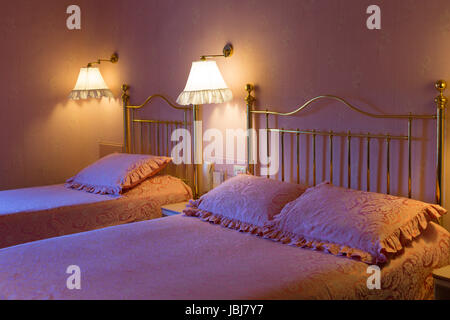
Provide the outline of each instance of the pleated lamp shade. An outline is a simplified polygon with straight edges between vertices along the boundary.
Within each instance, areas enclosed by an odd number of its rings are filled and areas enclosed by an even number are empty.
[[[177,103],[181,105],[191,105],[214,104],[227,102],[232,100],[233,96],[231,91],[226,84],[218,67],[215,61],[211,60],[204,61],[193,62],[186,86],[183,92],[178,96]]]
[[[100,98],[104,97],[113,98],[113,94],[112,93],[106,84],[98,68],[87,67],[89,68],[81,68],[75,88],[71,92],[69,96],[70,99],[76,100],[92,98]]]

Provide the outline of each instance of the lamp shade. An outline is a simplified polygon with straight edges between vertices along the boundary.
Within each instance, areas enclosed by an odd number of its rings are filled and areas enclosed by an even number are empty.
[[[211,60],[207,60],[205,61],[199,61],[193,62],[186,86],[184,90],[177,99],[177,103],[181,105],[197,105],[206,104],[223,103],[232,100],[233,96],[231,91],[225,82],[215,61]]]
[[[103,97],[114,98],[112,93],[106,84],[98,68],[86,67],[88,68],[81,68],[75,88],[71,92],[69,96],[70,99],[76,100],[92,98],[99,98]]]

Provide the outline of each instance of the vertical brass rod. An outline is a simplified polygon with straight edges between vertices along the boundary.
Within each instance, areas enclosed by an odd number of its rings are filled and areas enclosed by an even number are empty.
[[[391,140],[389,136],[388,135],[387,142],[387,177],[387,192],[386,192],[389,196],[390,192],[390,142]]]
[[[367,139],[367,146],[366,144],[367,149],[366,154],[367,152],[367,174],[366,181],[367,185],[366,189],[369,193],[370,189],[370,140],[371,140],[369,136]],[[367,134],[370,135],[370,133]]]
[[[194,162],[193,166],[194,170],[194,196],[195,198],[199,197],[199,188],[200,174],[200,170],[198,162],[200,161],[201,154],[197,154],[200,152],[199,144],[202,143],[199,141],[201,133],[199,132],[199,128],[197,127],[196,122],[200,120],[199,117],[199,106],[194,104],[193,109],[193,132],[194,132],[193,136],[193,140],[194,152],[193,151],[194,158]]]
[[[166,124],[166,156],[169,157],[169,140],[170,142],[169,137],[169,126],[171,126],[170,124]]]
[[[443,202],[442,196],[443,170],[443,157],[444,137],[445,113],[448,100],[446,96],[444,96],[444,92],[448,84],[443,80],[436,81],[435,87],[440,93],[438,97],[436,97],[435,102],[437,106],[437,150],[436,181],[436,203],[442,206]],[[440,222],[442,225],[442,218]]]
[[[437,166],[436,173],[436,203],[442,206],[442,186],[443,164],[443,152],[444,130],[443,132],[444,124],[444,108],[439,108],[438,106],[437,115],[437,163],[436,168]]]
[[[297,184],[300,184],[300,134],[298,131],[296,135],[297,149]],[[299,129],[296,130],[299,131]]]
[[[412,199],[412,118],[409,118],[408,123],[408,197]]]
[[[312,134],[313,142],[313,186],[316,186],[316,137],[315,130],[313,130],[313,136]]]
[[[144,136],[143,132],[144,128],[144,123],[140,123],[140,153],[143,154],[144,154],[144,145],[143,140],[144,140],[143,136]]]
[[[184,167],[185,175],[185,179],[191,182],[192,182],[189,176],[188,161],[187,153],[188,155],[187,148],[187,143],[186,139],[187,139],[186,135],[188,127],[187,120],[187,115],[188,117],[187,110],[184,110],[183,118],[184,122],[183,127],[185,130],[185,134],[183,137],[183,144],[184,148],[183,149]]]
[[[246,84],[245,88],[247,95],[245,99],[247,108],[247,160],[248,164],[247,167],[247,171],[251,174],[255,173],[254,169],[253,148],[252,134],[253,124],[252,113],[253,105],[256,99],[252,95],[252,91],[254,90],[254,86],[251,84]]]
[[[333,131],[330,131],[329,140],[329,146],[330,164],[330,181],[332,185],[333,183]]]
[[[149,154],[152,154],[152,140],[151,142],[152,134],[151,132],[152,128],[152,123],[148,123],[148,146]]]
[[[269,161],[270,154],[269,147],[270,149],[269,134],[270,134],[268,128],[269,130],[269,115],[267,112],[266,117],[266,139],[267,137],[266,144],[266,151],[267,161]],[[270,178],[270,174],[268,169],[267,172],[267,178]]]
[[[285,179],[285,153],[284,155],[285,143],[284,144],[285,133],[283,132],[281,132],[281,155],[282,173],[282,180],[284,183]],[[285,128],[281,129],[284,130],[284,129]]]
[[[157,123],[157,155],[160,156],[161,156],[160,149],[160,123]]]
[[[129,89],[128,85],[124,84],[123,86],[122,84],[122,96],[123,110],[124,116],[123,114],[124,124],[124,147],[123,149],[125,153],[130,153],[131,149],[130,148],[130,117],[130,112],[128,106],[129,99],[128,90]]]
[[[350,188],[351,188],[351,133],[352,132],[348,131],[347,138],[347,171],[348,175],[347,180],[347,187]]]
[[[135,133],[135,126],[134,122],[135,114],[135,109],[131,109],[133,110],[130,113],[130,119],[131,127],[130,125],[131,135],[130,133],[131,141],[131,151],[132,153],[136,153],[136,149],[135,144],[136,144]]]

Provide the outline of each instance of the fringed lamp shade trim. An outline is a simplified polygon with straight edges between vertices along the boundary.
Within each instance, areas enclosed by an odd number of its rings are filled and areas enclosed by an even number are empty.
[[[198,91],[184,91],[178,96],[177,103],[181,105],[188,105],[192,104],[197,105],[219,103],[224,103],[232,100],[233,97],[231,89],[225,88],[227,89],[204,90]]]
[[[93,98],[99,99],[103,97],[110,98],[114,98],[114,96],[112,92],[108,89],[102,89],[98,90],[72,90],[70,94],[69,95],[69,99],[76,100],[80,100],[84,99]]]
[[[225,82],[215,61],[211,60],[206,60],[204,61],[199,61],[193,62],[186,86],[185,88],[178,98],[177,103],[181,105],[187,105],[194,104],[192,105],[212,104],[223,103],[232,100],[233,96],[231,91]]]
[[[89,68],[81,68],[75,88],[71,92],[69,96],[70,99],[76,100],[92,98],[103,98],[101,97],[113,98],[114,97],[112,93],[109,89],[104,80],[98,68],[87,67]]]

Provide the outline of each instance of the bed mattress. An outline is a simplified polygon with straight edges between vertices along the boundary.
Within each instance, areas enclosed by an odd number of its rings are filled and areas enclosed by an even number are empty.
[[[399,256],[381,269],[381,290],[367,288],[367,264],[343,257],[337,257],[326,253],[288,246],[184,216],[174,216],[34,242],[0,250],[0,298],[6,299],[213,299],[432,299],[432,270],[448,264],[450,237],[447,231],[434,223]],[[79,266],[81,274],[81,290],[69,290],[66,285],[68,275],[65,270],[72,265]]]
[[[161,217],[161,205],[186,201],[192,197],[191,189],[179,179],[168,175],[160,175],[145,181],[138,186],[120,196],[94,194],[67,188],[63,185],[57,185],[5,191],[0,192],[0,248],[43,239],[138,221],[147,220]]]

